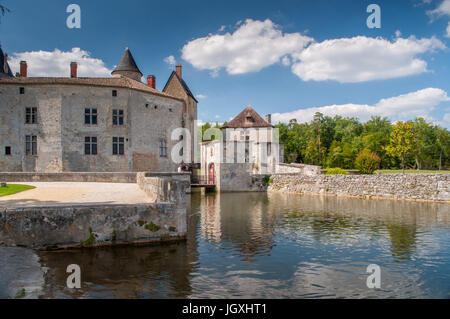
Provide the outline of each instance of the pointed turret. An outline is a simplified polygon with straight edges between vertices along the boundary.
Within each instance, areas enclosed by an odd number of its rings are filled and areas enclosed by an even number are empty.
[[[8,63],[7,59],[8,55],[3,52],[0,45],[0,77],[14,77],[14,76]]]
[[[113,77],[124,76],[140,82],[143,74],[142,74],[137,65],[128,47],[127,47],[124,52],[121,58],[114,71],[111,73]]]

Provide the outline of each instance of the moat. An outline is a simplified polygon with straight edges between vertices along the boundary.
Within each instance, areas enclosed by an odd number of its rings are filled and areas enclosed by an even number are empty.
[[[383,200],[365,200],[333,197],[305,196],[270,193],[224,193],[207,195],[193,194],[188,197],[188,237],[186,242],[142,247],[119,247],[50,252],[39,252],[40,262],[48,270],[42,294],[44,298],[292,298],[450,298],[450,208],[449,204]],[[81,268],[82,288],[75,292],[66,288],[66,266],[77,263]],[[378,264],[381,268],[381,289],[369,289],[366,285],[368,264]],[[4,298],[5,282],[0,280],[0,297]]]

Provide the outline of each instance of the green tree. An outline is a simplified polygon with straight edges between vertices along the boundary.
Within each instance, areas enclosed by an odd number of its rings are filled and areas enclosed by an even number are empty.
[[[322,157],[321,154],[322,153],[321,146],[321,126],[323,119],[323,114],[319,112],[317,112],[314,114],[313,123],[314,125],[317,131],[316,130],[315,138],[318,150],[317,154],[318,158],[317,163],[320,164],[321,162]]]
[[[415,142],[414,155],[417,169],[421,170],[425,164],[428,168],[432,168],[436,165],[433,162],[433,155],[436,151],[436,146],[435,142],[436,138],[435,132],[433,126],[422,118],[417,118],[412,122],[415,135]]]
[[[404,174],[405,163],[405,159],[407,155],[411,153],[414,149],[415,145],[415,134],[413,128],[413,124],[409,122],[404,123],[400,121],[395,124],[392,131],[390,135],[390,140],[389,144],[385,148],[387,154],[400,158],[401,162],[402,171]]]
[[[439,170],[442,170],[442,165],[444,157],[449,158],[450,156],[450,133],[447,129],[437,126],[435,127],[436,133],[436,144],[438,148],[439,156]]]

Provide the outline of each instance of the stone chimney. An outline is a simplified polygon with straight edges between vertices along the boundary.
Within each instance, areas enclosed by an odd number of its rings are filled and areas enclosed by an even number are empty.
[[[267,114],[265,118],[267,123],[271,124],[271,114]]]
[[[21,61],[20,64],[20,77],[27,77],[27,62],[25,61]]]
[[[177,64],[176,67],[176,72],[179,78],[182,79],[182,66],[181,64]]]
[[[149,75],[147,78],[147,86],[152,87],[154,89],[155,89],[156,83],[156,77],[153,75]]]
[[[75,62],[71,62],[70,67],[71,72],[70,73],[70,77],[73,78],[77,78],[77,63]]]

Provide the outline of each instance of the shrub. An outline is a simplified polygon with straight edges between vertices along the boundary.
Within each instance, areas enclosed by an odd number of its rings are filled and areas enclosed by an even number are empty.
[[[270,175],[265,175],[263,179],[263,182],[265,186],[269,186],[273,181],[270,177]]]
[[[360,152],[355,161],[355,166],[359,171],[362,174],[372,174],[378,169],[380,165],[381,159],[377,154],[367,149],[365,149]]]
[[[349,172],[341,168],[328,168],[325,175],[349,175]]]

